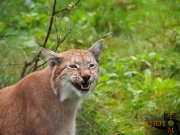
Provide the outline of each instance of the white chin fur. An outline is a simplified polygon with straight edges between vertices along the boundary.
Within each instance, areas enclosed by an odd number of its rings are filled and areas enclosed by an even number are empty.
[[[91,94],[91,93],[95,88],[96,85],[95,80],[92,84],[91,82],[90,88],[88,92],[82,92],[78,90],[69,82],[63,83],[66,85],[63,85],[60,89],[60,101],[62,102],[67,99],[70,99],[75,100],[81,98],[86,98],[86,97],[90,98]]]

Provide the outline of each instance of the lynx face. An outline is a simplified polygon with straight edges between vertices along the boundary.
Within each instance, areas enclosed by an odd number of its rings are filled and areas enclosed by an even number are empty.
[[[64,101],[66,99],[76,99],[78,98],[90,96],[91,93],[95,88],[98,82],[99,74],[99,68],[98,63],[100,58],[100,54],[103,46],[104,40],[105,39],[101,39],[93,45],[90,49],[86,50],[75,50],[75,49],[59,54],[49,51],[43,48],[41,48],[41,50],[48,60],[49,64],[50,65],[52,69],[51,82],[51,86],[53,90],[56,95],[60,94],[60,101]]]

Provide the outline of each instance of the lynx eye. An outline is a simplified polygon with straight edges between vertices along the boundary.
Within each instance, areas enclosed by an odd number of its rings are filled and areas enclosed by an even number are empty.
[[[69,67],[73,68],[77,68],[77,66],[75,65],[70,65]]]
[[[94,64],[90,64],[89,67],[94,67],[95,65]]]

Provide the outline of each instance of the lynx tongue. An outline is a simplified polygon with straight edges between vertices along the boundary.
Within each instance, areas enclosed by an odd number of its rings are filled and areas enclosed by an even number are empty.
[[[86,83],[79,84],[81,85],[81,89],[84,90],[89,90],[89,83],[86,82]]]
[[[73,82],[72,85],[77,89],[83,91],[89,91],[90,85],[90,84],[86,82],[84,83],[77,83]]]

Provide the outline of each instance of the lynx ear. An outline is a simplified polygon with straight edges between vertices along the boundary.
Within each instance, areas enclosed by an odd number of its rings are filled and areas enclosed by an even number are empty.
[[[101,61],[100,60],[100,55],[103,48],[104,41],[104,37],[105,38],[111,34],[113,33],[111,32],[107,34],[101,39],[94,44],[88,49],[93,55],[97,62]]]
[[[41,50],[44,55],[48,61],[48,63],[52,66],[56,65],[60,63],[61,63],[61,60],[62,62],[63,58],[58,57],[57,53],[50,51],[46,50],[45,48],[41,47]]]
[[[100,60],[100,54],[103,48],[104,40],[105,39],[100,39],[100,40],[96,42],[96,43],[91,46],[92,47],[88,49],[93,55],[97,62],[101,61]]]

